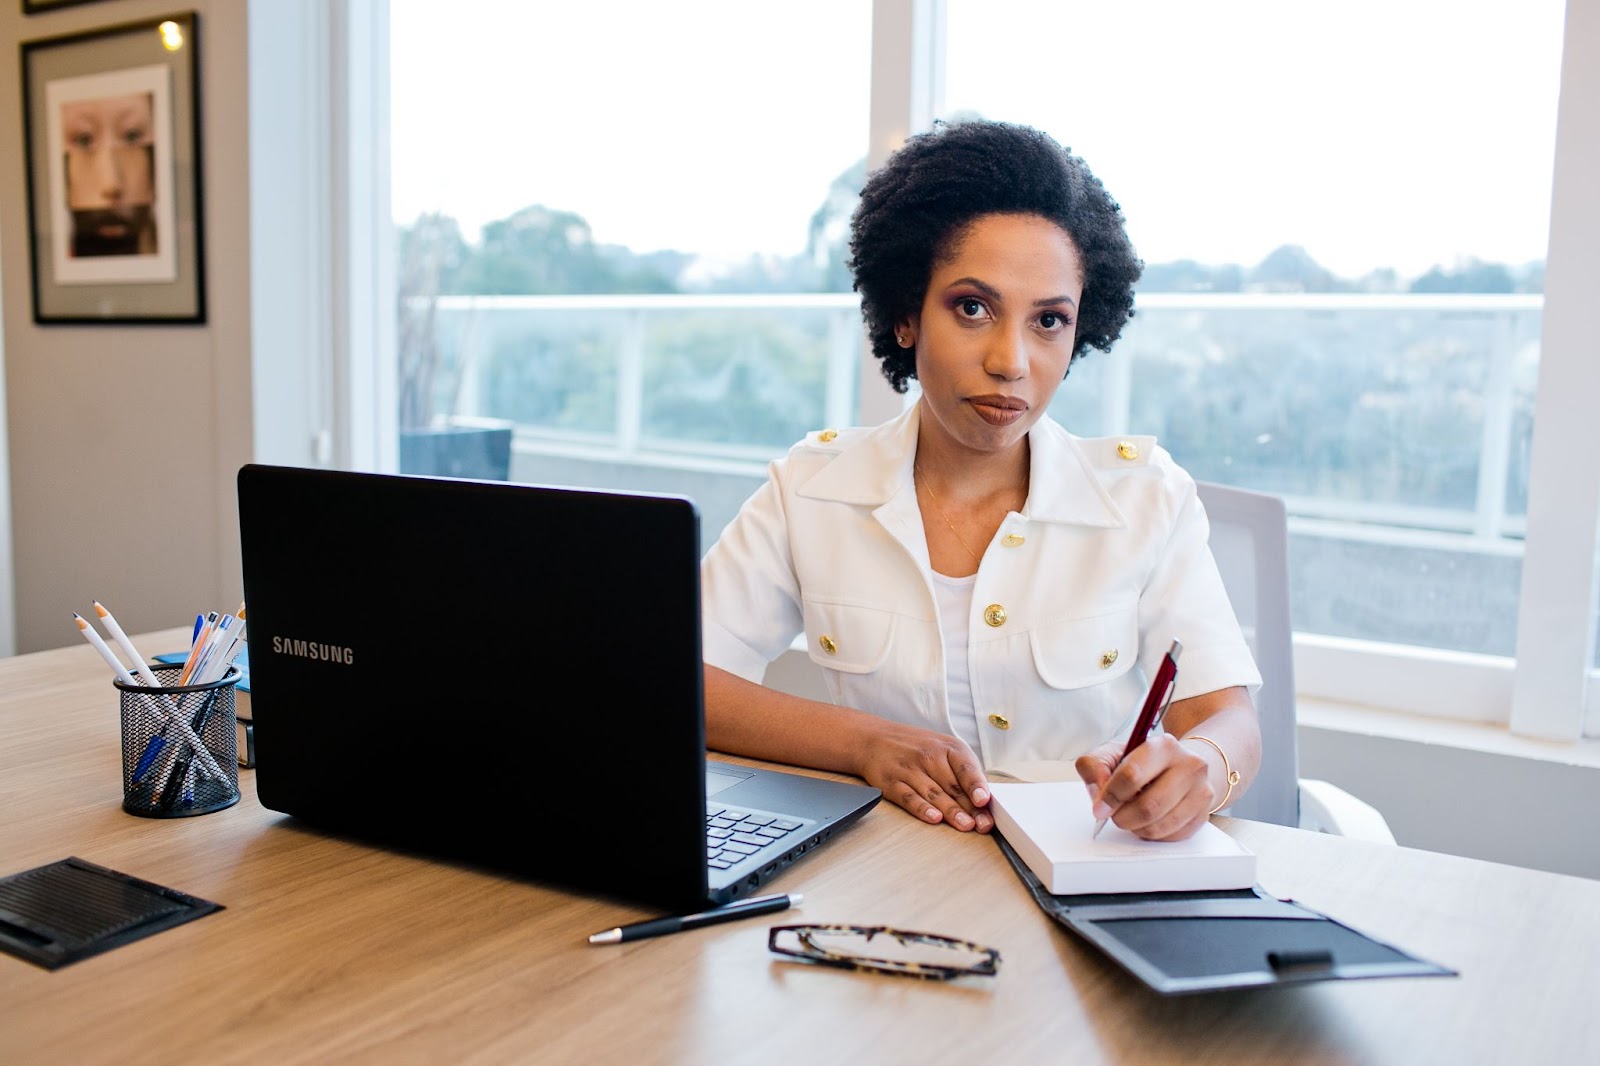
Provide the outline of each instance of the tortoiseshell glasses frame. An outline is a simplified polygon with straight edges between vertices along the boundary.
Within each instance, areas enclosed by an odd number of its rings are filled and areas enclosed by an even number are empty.
[[[781,925],[769,928],[769,949],[775,953],[830,966],[860,971],[879,972],[928,980],[946,980],[966,976],[996,976],[1001,956],[997,949],[967,941],[938,935],[883,926],[829,925]],[[961,962],[951,964],[874,956],[865,950],[875,937],[886,936],[906,947],[918,946],[971,957]],[[824,946],[817,941],[824,936],[844,937],[859,941],[863,950],[842,951]],[[791,934],[801,947],[795,948],[779,944],[785,934]]]

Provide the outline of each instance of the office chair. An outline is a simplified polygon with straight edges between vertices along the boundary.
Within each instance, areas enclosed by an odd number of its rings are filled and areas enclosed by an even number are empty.
[[[1285,506],[1278,496],[1200,481],[1196,486],[1211,525],[1209,542],[1230,599],[1264,681],[1255,698],[1261,730],[1262,756],[1260,771],[1248,791],[1223,814],[1391,844],[1396,842],[1383,816],[1376,809],[1329,782],[1298,777],[1298,751]]]

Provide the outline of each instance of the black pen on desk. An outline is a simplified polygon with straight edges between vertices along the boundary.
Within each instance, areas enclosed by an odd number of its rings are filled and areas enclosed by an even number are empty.
[[[800,904],[803,897],[799,892],[749,898],[713,910],[687,915],[666,917],[623,926],[593,934],[587,938],[590,944],[604,944],[619,943],[680,932],[709,925],[778,912]]]

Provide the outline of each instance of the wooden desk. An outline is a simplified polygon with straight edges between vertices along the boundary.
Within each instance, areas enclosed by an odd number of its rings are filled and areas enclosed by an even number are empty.
[[[238,806],[212,815],[163,822],[122,813],[117,710],[108,671],[86,644],[0,661],[0,874],[75,856],[224,904],[227,909],[52,973],[0,954],[0,1063],[434,1063],[874,1063],[1543,1063],[1592,1061],[1600,1040],[1600,882],[1236,821],[1222,825],[1259,854],[1262,885],[1461,972],[1461,977],[1340,982],[1172,999],[1155,996],[1039,913],[991,839],[921,825],[885,803],[824,850],[785,872],[775,888],[806,893],[805,906],[781,919],[886,924],[962,936],[1002,949],[998,978],[938,984],[782,962],[766,950],[766,918],[620,946],[589,947],[585,935],[646,914],[512,879],[330,839],[258,806],[248,770]],[[529,779],[529,835],[561,832],[560,800]],[[182,647],[186,628],[135,638],[147,655]]]

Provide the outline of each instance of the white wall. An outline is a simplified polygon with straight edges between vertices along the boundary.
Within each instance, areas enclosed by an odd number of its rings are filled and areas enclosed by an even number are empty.
[[[16,653],[14,603],[12,593],[14,586],[13,556],[11,543],[10,486],[10,467],[8,459],[8,440],[6,403],[4,341],[0,335],[0,657],[12,655]],[[5,247],[5,235],[0,231],[0,250]],[[4,284],[4,277],[0,274],[0,289]]]
[[[304,156],[252,156],[251,77],[270,86],[296,83],[295,72],[327,42],[311,15],[326,21],[328,6],[312,0],[189,0],[198,17],[203,210],[208,323],[194,326],[40,326],[32,322],[25,175],[18,146],[0,173],[0,306],[3,340],[11,540],[0,600],[15,609],[15,652],[33,651],[78,641],[69,616],[100,598],[130,632],[183,624],[202,609],[234,610],[241,598],[234,477],[267,439],[277,461],[311,462],[310,432],[265,431],[255,412],[265,410],[274,426],[306,406],[305,393],[276,388],[278,381],[304,379],[307,360],[318,355],[302,341],[264,349],[254,341],[255,307],[277,327],[306,314],[303,301],[281,296],[288,281],[304,283],[306,258],[324,254],[292,190],[307,182]],[[22,146],[19,42],[154,18],[174,10],[167,0],[118,0],[23,16],[17,3],[0,4],[0,143]],[[313,236],[294,263],[280,256],[268,270],[252,276],[253,232],[262,225]],[[285,22],[299,33],[252,70],[248,39]],[[257,100],[269,109],[278,102],[257,90]]]
[[[1298,734],[1301,777],[1328,779],[1381,811],[1400,845],[1600,879],[1600,851],[1593,825],[1600,789],[1600,761],[1593,741],[1576,750],[1571,746],[1518,740],[1500,730],[1479,726],[1452,726],[1348,709],[1324,710],[1303,706]]]

